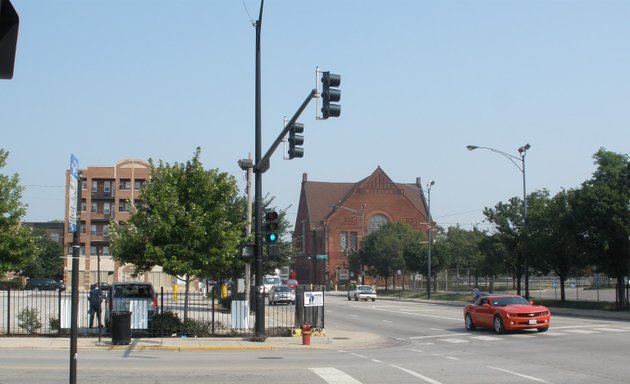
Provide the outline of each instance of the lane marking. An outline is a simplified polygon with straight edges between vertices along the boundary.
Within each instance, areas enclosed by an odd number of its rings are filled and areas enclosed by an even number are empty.
[[[362,384],[362,383],[345,373],[344,372],[332,367],[324,367],[322,368],[309,368],[311,371],[330,384]]]
[[[448,339],[439,339],[439,341],[456,344],[459,343],[467,343],[471,342],[469,340],[450,338],[446,338]]]
[[[564,331],[566,332],[580,334],[597,334],[601,332],[591,330],[577,329],[569,329]]]
[[[501,368],[490,366],[486,366],[489,368],[495,370],[513,375],[527,379],[534,381],[549,384],[553,384],[543,379],[542,379],[527,375]]]
[[[413,336],[408,338],[411,339],[421,339],[440,338],[452,336],[460,336],[469,335],[469,333],[451,333],[449,334],[432,335],[426,336]]]
[[[414,371],[401,367],[391,364],[389,365],[392,367],[398,369],[415,377],[425,381],[426,382],[432,384],[442,384],[442,383],[436,380],[430,378]]]
[[[611,328],[596,328],[594,329],[599,331],[616,332],[625,332],[629,331],[627,329]]]
[[[499,337],[489,336],[473,336],[470,338],[483,341],[494,341],[503,340],[503,339]]]

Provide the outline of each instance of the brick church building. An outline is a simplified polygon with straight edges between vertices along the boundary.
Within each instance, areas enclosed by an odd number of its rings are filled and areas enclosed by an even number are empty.
[[[419,177],[415,183],[397,183],[392,181],[379,166],[371,175],[357,182],[342,183],[309,181],[306,172],[303,177],[297,216],[293,236],[293,243],[295,254],[293,269],[300,284],[311,284],[320,285],[337,284],[344,285],[351,281],[362,281],[361,271],[353,271],[349,268],[348,255],[360,248],[361,239],[387,222],[403,222],[415,229],[426,233],[428,225],[427,204]]]

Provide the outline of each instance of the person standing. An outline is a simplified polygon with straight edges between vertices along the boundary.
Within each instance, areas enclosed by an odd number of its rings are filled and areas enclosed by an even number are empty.
[[[101,306],[102,298],[99,290],[95,284],[93,284],[90,289],[88,298],[90,307],[89,312],[89,328],[93,328],[94,316],[97,315],[98,319],[98,326],[102,328],[101,315]]]

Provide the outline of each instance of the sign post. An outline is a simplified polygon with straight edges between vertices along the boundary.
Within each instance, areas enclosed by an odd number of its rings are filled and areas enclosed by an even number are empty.
[[[73,234],[72,259],[72,274],[71,281],[72,285],[71,298],[71,326],[70,349],[70,384],[76,384],[77,376],[77,348],[78,326],[78,312],[79,302],[78,288],[80,245],[79,232],[77,225],[79,218],[78,212],[80,199],[79,178],[79,166],[78,159],[73,155],[71,155],[70,164],[70,180],[69,203],[69,221],[68,225],[69,229]]]

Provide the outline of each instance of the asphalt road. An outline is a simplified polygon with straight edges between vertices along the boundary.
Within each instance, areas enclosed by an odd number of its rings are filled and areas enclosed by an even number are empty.
[[[228,384],[261,383],[347,384],[418,383],[444,384],[465,383],[597,383],[605,384],[630,382],[630,368],[625,351],[630,343],[630,323],[626,322],[553,316],[551,329],[547,333],[529,332],[501,335],[483,330],[469,332],[464,329],[461,307],[397,301],[349,302],[342,296],[328,296],[326,300],[326,328],[376,332],[386,337],[385,341],[367,348],[330,349],[282,349],[266,351],[188,351],[184,352],[123,350],[101,351],[81,351],[79,358],[77,383],[187,383],[224,383]],[[0,350],[0,384],[28,383],[35,384],[68,382],[68,352],[46,350],[9,350]]]

